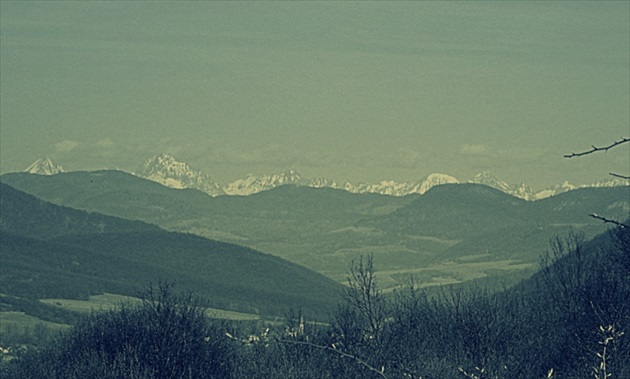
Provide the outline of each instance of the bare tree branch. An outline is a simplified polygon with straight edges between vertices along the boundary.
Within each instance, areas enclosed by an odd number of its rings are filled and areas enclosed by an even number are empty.
[[[610,172],[612,173],[609,173],[609,175],[623,179],[628,180],[630,180],[630,176],[622,175],[614,173]]]
[[[595,152],[602,151],[608,151],[608,150],[624,143],[630,142],[630,138],[623,138],[620,140],[615,142],[608,146],[602,147],[600,147],[592,146],[591,150],[586,151],[578,153],[573,153],[565,155],[563,156],[566,158],[570,158],[582,156],[590,154]]]
[[[598,219],[604,222],[605,223],[610,223],[618,226],[622,228],[630,228],[630,225],[625,224],[618,221],[606,218],[607,217],[600,216],[596,214],[591,214],[590,216],[596,219]]]
[[[372,366],[362,359],[354,355],[344,352],[333,347],[325,346],[312,343],[307,341],[291,340],[287,340],[276,338],[272,340],[267,340],[267,342],[273,342],[285,344],[303,345],[318,349],[334,352],[340,355],[340,356],[352,359],[359,364],[376,373],[380,376],[385,379],[389,379],[384,372],[384,366],[379,370]],[[229,333],[225,333],[228,338],[237,342],[241,343],[245,345],[251,344],[255,342],[247,339],[241,339],[234,336]]]

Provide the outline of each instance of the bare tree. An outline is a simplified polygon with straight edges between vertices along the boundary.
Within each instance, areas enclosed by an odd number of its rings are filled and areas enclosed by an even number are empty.
[[[358,261],[352,261],[349,267],[348,278],[348,288],[344,291],[343,296],[347,303],[355,309],[366,326],[364,338],[371,339],[380,344],[381,340],[381,333],[388,314],[388,308],[384,297],[378,288],[373,263],[373,258],[371,254],[364,260],[362,255]]]
[[[584,303],[583,295],[583,290],[587,284],[587,279],[588,270],[583,252],[584,248],[585,238],[583,234],[571,231],[565,239],[558,237],[550,241],[551,251],[547,251],[541,258],[540,265],[542,278],[555,304],[561,307],[565,314],[574,313],[577,306]],[[572,254],[572,259],[564,259],[568,254]]]

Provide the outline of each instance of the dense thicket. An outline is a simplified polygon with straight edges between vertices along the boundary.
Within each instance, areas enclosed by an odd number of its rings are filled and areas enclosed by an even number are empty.
[[[168,285],[149,292],[141,306],[124,306],[116,311],[92,315],[46,347],[4,364],[2,376],[18,378],[373,378],[558,378],[630,378],[630,268],[630,230],[619,228],[606,235],[587,242],[577,233],[553,241],[548,254],[543,258],[540,272],[520,285],[498,293],[491,293],[480,289],[444,288],[438,295],[425,293],[411,285],[390,297],[379,291],[371,257],[354,262],[349,268],[349,281],[342,302],[327,325],[305,323],[300,312],[288,315],[283,326],[231,324],[207,319],[193,297],[176,295]]]

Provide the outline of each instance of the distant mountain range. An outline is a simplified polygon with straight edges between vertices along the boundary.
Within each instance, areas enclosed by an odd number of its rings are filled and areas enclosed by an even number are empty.
[[[598,188],[580,188],[536,201],[527,201],[482,184],[466,183],[436,185],[421,195],[391,196],[372,193],[352,193],[342,189],[311,187],[287,184],[248,196],[211,196],[196,189],[175,189],[122,171],[103,170],[88,172],[76,171],[47,176],[24,173],[10,173],[0,176],[1,182],[52,203],[85,211],[153,224],[170,231],[190,233],[272,254],[321,273],[338,282],[344,282],[349,261],[366,254],[375,254],[381,286],[391,289],[404,284],[411,274],[418,285],[427,286],[481,279],[515,281],[532,273],[552,239],[574,229],[589,238],[606,230],[607,224],[588,216],[594,212],[615,220],[627,220],[630,214],[630,186]],[[27,230],[29,217],[21,224],[16,224],[12,231]],[[57,220],[54,213],[45,217]],[[33,211],[45,215],[50,213]]]
[[[163,153],[149,159],[137,169],[134,175],[156,182],[171,188],[182,189],[197,189],[214,197],[224,195],[247,196],[288,184],[308,187],[341,189],[353,193],[372,193],[399,197],[414,194],[423,194],[435,186],[445,184],[470,183],[482,184],[519,198],[532,201],[546,198],[578,188],[591,187],[609,187],[630,185],[630,181],[619,178],[612,178],[587,185],[576,186],[567,182],[541,190],[535,190],[523,182],[517,185],[506,183],[487,171],[478,174],[467,181],[461,181],[454,177],[446,174],[433,173],[417,181],[397,182],[392,180],[375,183],[361,183],[339,182],[325,178],[306,178],[293,169],[280,173],[259,176],[251,175],[222,186],[208,174],[192,167],[188,163],[177,161],[171,154]],[[33,174],[50,175],[64,172],[63,168],[47,158],[42,158],[30,165],[25,171]]]

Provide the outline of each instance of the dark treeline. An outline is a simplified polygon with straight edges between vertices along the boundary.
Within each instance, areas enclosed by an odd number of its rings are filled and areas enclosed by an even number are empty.
[[[389,297],[379,291],[371,255],[351,263],[344,298],[327,325],[303,322],[308,317],[295,310],[287,315],[284,325],[249,324],[208,319],[203,310],[203,302],[189,294],[179,294],[167,283],[148,289],[141,305],[124,305],[113,311],[92,314],[42,347],[28,351],[2,364],[2,377],[11,378],[375,378],[490,378],[494,379],[545,378],[630,378],[630,230],[618,228],[587,243],[576,233],[554,240],[549,251],[541,260],[541,270],[531,278],[514,287],[493,293],[482,289],[450,287],[428,293],[412,285]]]

